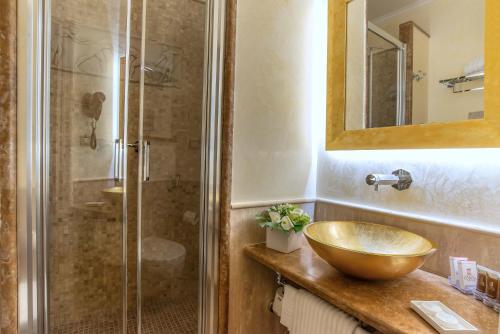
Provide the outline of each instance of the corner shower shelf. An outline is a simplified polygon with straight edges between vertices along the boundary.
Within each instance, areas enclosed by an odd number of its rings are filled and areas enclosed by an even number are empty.
[[[475,73],[458,77],[442,80],[438,82],[448,87],[449,88],[453,89],[453,93],[459,93],[484,90],[484,86],[474,88],[470,88],[458,90],[456,90],[456,86],[460,84],[461,84],[478,80],[483,80],[484,78],[484,72],[477,72],[479,73]]]

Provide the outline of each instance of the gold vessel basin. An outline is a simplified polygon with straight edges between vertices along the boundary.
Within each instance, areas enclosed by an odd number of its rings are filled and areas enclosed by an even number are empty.
[[[415,270],[423,265],[427,257],[436,251],[435,245],[430,241],[416,234],[394,227],[371,223],[347,221],[333,221],[329,222],[319,222],[306,226],[304,233],[313,250],[322,258],[338,270],[350,276],[368,280],[384,280],[397,278],[405,275]]]

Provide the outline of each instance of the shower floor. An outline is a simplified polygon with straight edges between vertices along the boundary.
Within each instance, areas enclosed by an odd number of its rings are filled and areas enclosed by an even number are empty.
[[[142,315],[142,334],[188,334],[197,333],[198,319],[197,299],[186,298],[185,300],[175,303],[161,303],[144,305]],[[121,334],[121,319],[114,320],[87,320],[74,323],[59,323],[51,330],[51,334]],[[128,320],[128,333],[136,333],[137,322],[135,317]]]

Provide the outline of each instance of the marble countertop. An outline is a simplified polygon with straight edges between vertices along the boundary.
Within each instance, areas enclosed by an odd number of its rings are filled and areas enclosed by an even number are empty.
[[[247,245],[244,250],[246,255],[284,276],[285,280],[292,282],[318,296],[369,325],[384,333],[413,333],[418,334],[437,332],[410,308],[410,300],[437,300],[442,302],[479,329],[484,334],[497,334],[499,317],[497,313],[472,297],[464,295],[448,285],[447,280],[439,276],[420,270],[414,272],[400,279],[389,281],[372,282],[359,280],[345,276],[336,270],[316,255],[308,245],[297,251],[287,254],[280,253],[267,248],[263,244]]]

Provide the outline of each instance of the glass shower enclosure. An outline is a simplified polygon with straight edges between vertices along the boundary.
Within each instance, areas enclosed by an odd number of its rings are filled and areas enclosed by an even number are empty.
[[[66,0],[20,1],[20,10],[27,9],[30,13],[21,24],[21,29],[32,29],[33,35],[27,37],[20,49],[27,59],[26,82],[33,82],[20,97],[26,99],[25,112],[29,117],[21,120],[20,130],[26,134],[23,154],[27,157],[25,167],[32,170],[27,176],[34,187],[21,192],[22,205],[39,208],[19,222],[35,236],[21,239],[25,259],[20,268],[20,309],[30,310],[20,320],[20,333],[213,333],[216,328],[218,179],[220,130],[220,99],[224,21],[224,0],[119,0],[97,1]]]

